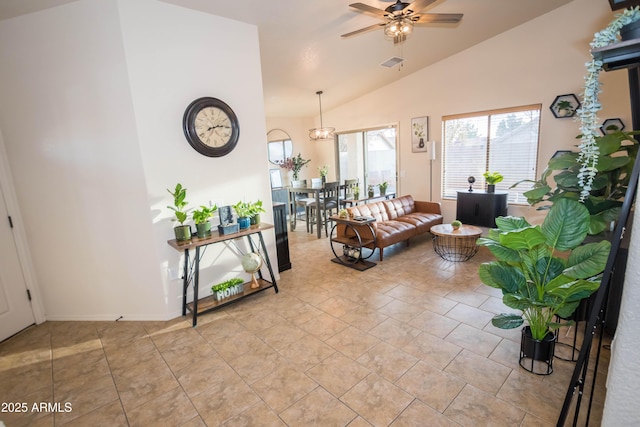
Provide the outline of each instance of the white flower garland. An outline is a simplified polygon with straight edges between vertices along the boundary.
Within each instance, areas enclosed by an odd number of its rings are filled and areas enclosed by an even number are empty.
[[[602,107],[598,100],[598,96],[601,91],[599,77],[603,63],[592,56],[591,61],[585,64],[588,72],[585,78],[585,87],[582,104],[577,113],[581,123],[580,130],[582,135],[578,160],[582,165],[578,174],[579,185],[582,189],[579,201],[584,201],[589,195],[597,170],[597,165],[599,153],[595,138],[599,127],[597,113]],[[637,6],[626,10],[620,14],[603,30],[595,34],[594,38],[590,45],[592,49],[608,46],[618,40],[620,29],[624,26],[640,19],[640,7]]]

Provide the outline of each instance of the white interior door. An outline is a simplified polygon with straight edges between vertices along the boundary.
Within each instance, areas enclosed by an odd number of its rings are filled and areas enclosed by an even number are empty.
[[[25,328],[35,323],[34,313],[28,296],[26,283],[24,279],[6,206],[5,199],[0,185],[0,341],[5,339]]]

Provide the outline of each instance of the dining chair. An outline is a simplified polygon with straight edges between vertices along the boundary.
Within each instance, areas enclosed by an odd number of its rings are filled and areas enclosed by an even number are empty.
[[[339,203],[341,207],[345,207],[348,203],[347,201],[355,199],[355,190],[359,183],[359,179],[345,179],[343,187],[344,190],[342,195],[340,196]]]
[[[307,207],[309,203],[315,201],[315,197],[309,197],[309,194],[297,192],[295,195],[295,202],[294,211],[296,215],[296,220],[302,220],[307,221],[306,215],[308,211]],[[307,180],[296,180],[292,182],[292,187],[307,187]],[[307,222],[307,231],[309,230],[309,226]],[[300,215],[304,212],[304,218]],[[303,208],[300,212],[299,208]]]
[[[324,226],[326,236],[328,237],[328,224],[330,221],[330,217],[333,211],[337,212],[338,208],[339,188],[340,187],[339,182],[326,182],[322,190],[319,205],[315,202],[315,200],[307,205],[307,223],[310,227],[310,232],[313,233],[313,227],[315,223],[318,227]],[[317,214],[316,209],[321,210],[320,219],[321,223],[317,224]]]

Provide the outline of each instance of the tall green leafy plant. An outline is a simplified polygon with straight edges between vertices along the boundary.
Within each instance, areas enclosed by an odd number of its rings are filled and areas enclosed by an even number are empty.
[[[590,213],[589,234],[595,235],[605,230],[610,222],[618,219],[635,160],[638,152],[638,142],[632,137],[638,132],[624,132],[616,130],[606,135],[596,137],[595,142],[599,154],[593,181],[589,190],[583,198],[583,203]],[[530,205],[539,205],[538,210],[549,209],[552,203],[564,198],[579,200],[583,191],[580,182],[580,172],[583,167],[578,153],[566,153],[550,160],[547,167],[537,181],[521,181],[513,185],[513,187],[525,182],[533,183],[533,188],[523,193]]]
[[[176,221],[178,221],[182,226],[186,220],[188,216],[185,207],[189,204],[186,200],[186,195],[187,189],[178,182],[174,190],[167,189],[168,192],[173,196],[174,200],[174,205],[166,207],[174,211]]]
[[[555,202],[541,226],[529,224],[524,218],[510,217],[500,217],[496,219],[497,228],[489,231],[488,237],[478,239],[478,244],[487,247],[497,260],[481,264],[479,274],[482,282],[489,286],[502,290],[504,305],[522,312],[521,314],[509,313],[496,315],[491,322],[494,326],[505,329],[517,328],[527,321],[534,339],[542,340],[548,332],[561,325],[553,321],[556,314],[564,318],[570,317],[582,299],[587,297],[599,287],[599,275],[605,268],[611,244],[607,241],[582,245],[589,227],[590,215],[586,207],[577,201],[564,198]]]

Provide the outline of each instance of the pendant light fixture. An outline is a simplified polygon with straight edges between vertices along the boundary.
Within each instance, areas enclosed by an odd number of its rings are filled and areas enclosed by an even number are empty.
[[[313,141],[323,140],[334,139],[335,135],[335,128],[331,127],[323,127],[322,113],[321,98],[323,91],[317,91],[316,93],[319,99],[320,115],[320,128],[310,129],[309,134],[309,138]]]

